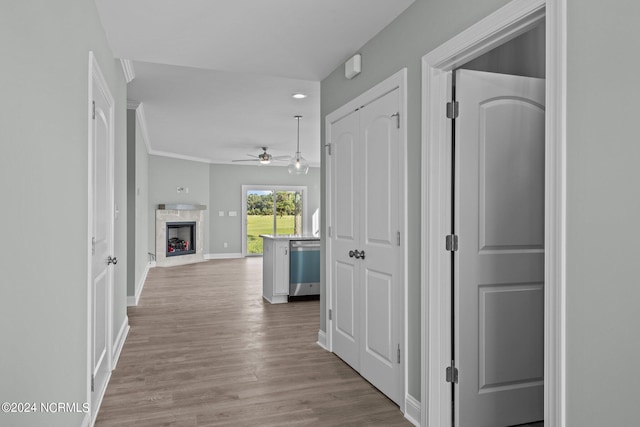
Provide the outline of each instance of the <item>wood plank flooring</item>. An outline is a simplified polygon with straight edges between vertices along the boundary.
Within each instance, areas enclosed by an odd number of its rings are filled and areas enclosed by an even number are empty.
[[[262,258],[216,260],[186,266],[151,269],[138,306],[128,310],[131,329],[97,417],[96,426],[357,426],[412,426],[404,417],[399,408],[337,357],[316,345],[319,326],[319,301],[304,301],[272,306],[261,299]]]

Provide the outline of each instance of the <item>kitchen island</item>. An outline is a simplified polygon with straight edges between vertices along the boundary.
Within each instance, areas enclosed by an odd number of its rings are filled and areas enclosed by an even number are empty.
[[[260,235],[263,239],[263,298],[272,304],[287,303],[290,295],[312,295],[319,287],[319,237],[307,235],[265,235]],[[316,243],[315,248],[309,247],[308,243]],[[317,256],[312,252],[314,250],[318,252]],[[292,248],[294,253],[292,258]]]

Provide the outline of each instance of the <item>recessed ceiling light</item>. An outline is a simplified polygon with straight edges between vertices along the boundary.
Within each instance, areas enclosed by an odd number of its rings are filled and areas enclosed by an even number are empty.
[[[303,99],[307,97],[307,95],[302,93],[294,93],[292,96],[293,98],[298,99]]]

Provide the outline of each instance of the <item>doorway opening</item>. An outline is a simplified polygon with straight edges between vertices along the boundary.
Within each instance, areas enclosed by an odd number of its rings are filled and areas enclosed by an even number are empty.
[[[423,361],[423,396],[427,396],[422,405],[422,426],[452,426],[460,409],[453,405],[451,381],[455,382],[452,360],[452,333],[457,333],[453,309],[462,310],[456,303],[457,296],[451,294],[453,257],[444,237],[451,235],[456,206],[452,204],[451,183],[453,158],[451,148],[452,122],[445,115],[446,103],[451,101],[450,79],[454,70],[545,22],[545,41],[546,112],[544,120],[544,191],[543,254],[544,276],[541,282],[543,291],[539,303],[544,305],[544,318],[542,332],[544,370],[543,417],[547,425],[561,425],[564,415],[564,285],[564,178],[565,174],[564,153],[565,142],[564,125],[565,110],[564,95],[566,53],[564,49],[565,13],[562,5],[539,0],[530,2],[513,1],[423,57],[423,193],[422,248],[424,261],[422,265]],[[490,249],[498,252],[506,249],[497,247]],[[464,372],[459,372],[458,381],[465,376]],[[514,384],[502,384],[507,388]]]

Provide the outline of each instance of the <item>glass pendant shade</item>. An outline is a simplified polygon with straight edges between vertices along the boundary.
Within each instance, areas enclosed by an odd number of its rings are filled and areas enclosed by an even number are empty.
[[[306,159],[301,156],[300,149],[300,140],[299,135],[300,119],[303,117],[298,115],[293,117],[297,119],[297,150],[295,154],[291,158],[288,165],[288,170],[289,174],[294,175],[298,175],[307,174],[309,169],[309,164]]]
[[[296,152],[296,155],[292,156],[292,157],[288,165],[288,173],[294,175],[298,175],[307,174],[309,169],[309,164],[306,159],[303,158],[300,154],[300,152]]]

